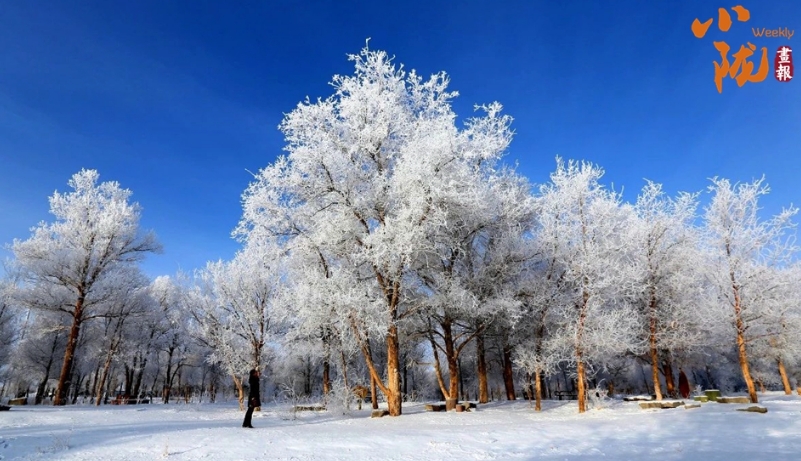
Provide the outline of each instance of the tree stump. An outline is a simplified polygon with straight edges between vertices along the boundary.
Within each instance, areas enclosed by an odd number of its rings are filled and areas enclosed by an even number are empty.
[[[373,410],[371,414],[371,418],[378,418],[389,415],[389,411],[388,410],[384,410],[378,409],[380,410]]]
[[[706,396],[707,396],[709,401],[717,401],[718,398],[721,397],[721,393],[719,390],[713,389],[712,390],[708,390],[704,391]]]
[[[454,398],[450,398],[452,399],[446,399],[445,403],[446,411],[449,411],[454,410],[457,404],[458,400]]]
[[[703,396],[697,396],[693,397],[693,400],[699,402],[708,402],[709,400],[709,398],[705,395]]]

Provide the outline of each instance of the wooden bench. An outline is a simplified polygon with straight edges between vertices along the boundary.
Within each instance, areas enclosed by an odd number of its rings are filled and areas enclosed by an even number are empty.
[[[425,410],[435,412],[446,411],[446,404],[442,404],[436,403],[438,404],[425,404]],[[465,410],[476,409],[478,404],[475,402],[468,402],[466,401],[458,403],[458,405],[463,405]]]
[[[558,397],[558,401],[563,399],[563,397],[567,397],[568,400],[576,400],[577,398],[577,392],[565,391],[557,391],[553,393]]]
[[[326,410],[325,406],[321,405],[306,405],[308,406],[301,405],[297,405],[293,407],[294,412],[295,411],[326,411]]]

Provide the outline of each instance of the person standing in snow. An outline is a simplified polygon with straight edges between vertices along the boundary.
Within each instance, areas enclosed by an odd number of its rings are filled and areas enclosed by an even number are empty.
[[[259,371],[251,368],[249,376],[249,385],[248,406],[242,427],[249,428],[253,428],[251,421],[254,409],[261,406],[260,400],[259,381],[260,375]]]

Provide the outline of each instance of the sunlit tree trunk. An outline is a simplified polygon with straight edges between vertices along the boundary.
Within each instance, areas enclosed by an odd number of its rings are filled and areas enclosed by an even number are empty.
[[[786,396],[792,394],[792,389],[788,377],[783,360],[780,357],[778,360],[778,367],[779,371],[782,381]]]

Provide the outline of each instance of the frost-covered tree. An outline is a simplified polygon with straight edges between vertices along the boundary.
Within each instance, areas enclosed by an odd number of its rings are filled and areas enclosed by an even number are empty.
[[[15,289],[15,285],[10,278],[0,278],[0,369],[4,367],[8,362],[10,354],[12,350],[12,346],[17,340],[15,325],[16,316],[12,305],[13,299],[12,294]]]
[[[130,202],[131,191],[120,187],[117,182],[98,183],[99,174],[94,170],[82,170],[70,178],[68,185],[74,190],[66,193],[55,192],[50,198],[50,211],[56,219],[51,223],[43,222],[33,229],[33,235],[26,241],[15,240],[11,247],[22,275],[25,292],[22,298],[27,306],[36,309],[56,310],[70,317],[71,325],[54,404],[64,405],[81,327],[85,321],[108,315],[106,299],[114,295],[116,288],[124,283],[129,267],[139,262],[147,253],[159,251],[160,247],[152,233],[143,234],[139,229],[140,209],[139,204]],[[42,303],[40,293],[47,293],[44,299],[68,296],[68,303],[53,304],[49,302]]]
[[[268,354],[266,346],[271,334],[273,311],[280,287],[280,254],[258,252],[252,247],[239,252],[231,262],[211,262],[197,277],[200,289],[191,303],[193,315],[198,323],[200,338],[212,348],[211,362],[220,365],[231,375],[240,394],[240,406],[244,400],[242,379],[252,367],[260,370],[264,368]]]
[[[159,276],[150,284],[150,295],[158,306],[158,334],[155,340],[155,348],[160,370],[163,374],[161,379],[162,385],[162,403],[168,403],[172,394],[174,384],[182,369],[186,365],[193,345],[189,332],[191,316],[186,304],[185,288],[175,278],[167,276]]]
[[[759,284],[766,287],[757,301],[761,317],[750,325],[749,332],[751,339],[748,344],[751,351],[749,355],[749,364],[754,364],[758,374],[762,375],[761,383],[771,382],[776,377],[776,382],[781,384],[786,394],[792,393],[788,368],[795,367],[801,359],[801,337],[798,333],[801,329],[801,267],[797,263],[788,267],[774,268],[759,275],[765,279]]]
[[[434,357],[435,373],[442,393],[450,407],[456,404],[460,377],[458,365],[462,351],[494,321],[511,316],[518,304],[515,298],[514,284],[525,260],[528,256],[522,235],[529,230],[533,214],[533,202],[527,182],[510,171],[482,171],[479,162],[473,170],[467,172],[475,176],[473,180],[465,179],[462,195],[474,198],[461,204],[456,202],[447,210],[446,225],[432,229],[429,237],[430,249],[419,253],[415,272],[420,282],[417,294],[419,303],[425,307],[421,314]],[[447,386],[440,362],[440,355],[444,359],[448,373]]]
[[[749,364],[749,343],[765,335],[764,314],[769,305],[762,301],[769,297],[768,291],[775,290],[781,279],[766,277],[773,269],[788,263],[796,252],[793,235],[789,232],[795,228],[791,218],[799,211],[794,207],[787,208],[774,217],[766,220],[759,217],[759,199],[770,191],[763,178],[747,183],[732,184],[726,179],[713,178],[709,190],[713,195],[705,211],[705,238],[712,266],[710,277],[719,294],[720,302],[727,307],[726,323],[734,339],[740,368],[752,403],[757,403],[758,399]]]
[[[107,301],[110,305],[107,309],[109,316],[105,319],[102,329],[102,335],[98,343],[97,356],[101,358],[100,375],[94,390],[96,405],[100,405],[102,397],[113,362],[123,347],[128,335],[134,334],[130,328],[131,324],[139,321],[150,308],[152,301],[147,292],[148,285],[143,275],[132,271],[127,287],[120,287],[115,296]],[[142,333],[138,324],[135,333]]]
[[[659,184],[648,182],[644,187],[634,206],[635,218],[630,222],[629,249],[635,267],[631,273],[635,279],[631,281],[636,297],[635,301],[641,325],[640,330],[643,337],[647,342],[654,390],[657,400],[662,400],[663,394],[660,379],[660,364],[662,364],[668,394],[676,397],[670,353],[674,350],[682,350],[701,344],[707,335],[703,327],[702,314],[705,306],[702,268],[703,264],[698,249],[697,234],[693,227],[697,205],[696,194],[681,193],[675,199],[667,197]]]
[[[537,238],[554,240],[543,245],[553,249],[555,257],[564,270],[561,300],[552,309],[556,326],[549,340],[549,347],[561,351],[562,359],[576,368],[579,413],[586,411],[586,390],[587,368],[606,356],[636,349],[635,323],[629,295],[623,286],[633,267],[626,252],[627,227],[631,222],[631,212],[621,205],[619,194],[606,189],[598,182],[604,173],[599,167],[586,163],[565,163],[557,158],[557,169],[551,176],[550,182],[540,187],[539,206],[540,233]]]
[[[285,117],[280,127],[286,137],[288,154],[261,171],[244,195],[244,214],[237,232],[249,239],[284,237],[288,222],[297,228],[291,238],[304,234],[309,241],[324,242],[324,248],[337,257],[336,267],[352,280],[351,303],[338,305],[338,317],[346,322],[365,357],[371,375],[387,400],[390,414],[401,415],[400,342],[411,316],[418,310],[406,290],[412,266],[432,227],[445,225],[446,209],[471,198],[461,196],[460,170],[472,168],[479,162],[493,162],[503,153],[510,140],[509,117],[501,116],[498,103],[483,107],[488,115],[470,120],[464,129],[457,129],[450,101],[456,94],[447,91],[448,77],[442,72],[425,81],[414,72],[405,73],[385,52],[365,50],[349,57],[357,67],[353,76],[334,76],[335,94],[323,100],[305,101]],[[383,340],[387,353],[386,373],[382,373],[372,360],[368,345],[372,340]],[[297,306],[314,310],[319,306]]]

